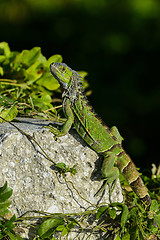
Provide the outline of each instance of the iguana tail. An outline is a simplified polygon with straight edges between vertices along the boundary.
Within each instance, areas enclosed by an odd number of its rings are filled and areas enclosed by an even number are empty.
[[[124,150],[118,154],[117,157],[117,165],[118,167],[124,175],[125,177],[136,194],[147,206],[151,204],[151,199],[148,193],[148,191],[143,182],[134,164],[131,160],[129,156],[129,154],[128,156]]]

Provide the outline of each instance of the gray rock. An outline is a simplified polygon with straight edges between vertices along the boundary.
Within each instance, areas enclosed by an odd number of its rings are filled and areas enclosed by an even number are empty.
[[[18,119],[23,122],[15,122],[14,124],[19,128],[28,134],[32,135],[52,160],[57,163],[62,162],[71,167],[76,164],[77,173],[73,175],[67,172],[66,177],[67,181],[71,181],[80,194],[77,193],[70,182],[66,184],[63,178],[54,170],[54,165],[44,154],[38,146],[15,128],[8,123],[0,124],[0,167],[1,171],[0,180],[0,186],[2,186],[6,180],[9,187],[13,188],[12,203],[10,209],[16,216],[20,216],[27,211],[36,210],[54,213],[72,213],[81,212],[87,209],[92,209],[98,203],[104,202],[106,205],[109,201],[109,196],[107,188],[102,199],[94,196],[102,185],[102,181],[95,180],[100,174],[100,167],[103,160],[92,150],[86,144],[78,135],[74,129],[64,136],[59,138],[55,141],[53,134],[42,127],[49,123],[48,121],[33,119],[26,119]],[[122,202],[123,199],[119,180],[111,196],[112,202]],[[77,236],[77,233],[71,233],[68,239],[86,239],[88,235],[85,231]],[[31,235],[26,232],[21,236],[28,239],[33,239]],[[102,239],[97,235],[93,235],[91,239]]]

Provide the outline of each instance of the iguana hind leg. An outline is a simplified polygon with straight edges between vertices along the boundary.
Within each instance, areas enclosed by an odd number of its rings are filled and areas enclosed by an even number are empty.
[[[112,185],[113,182],[116,182],[119,176],[119,172],[118,168],[114,166],[115,163],[117,159],[117,156],[112,152],[108,151],[105,157],[104,158],[101,170],[102,176],[104,178],[105,178],[107,183]]]
[[[111,202],[111,194],[114,189],[116,185],[117,180],[119,176],[119,171],[117,167],[114,167],[114,165],[116,161],[117,157],[116,156],[113,152],[108,151],[104,157],[103,164],[102,163],[101,173],[104,180],[104,182],[101,188],[95,195],[100,195],[105,189],[107,184],[109,188],[109,198]]]

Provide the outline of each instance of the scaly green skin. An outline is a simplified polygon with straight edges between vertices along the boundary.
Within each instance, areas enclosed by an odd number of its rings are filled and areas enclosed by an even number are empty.
[[[56,138],[65,135],[69,130],[73,123],[78,133],[87,143],[91,148],[104,157],[101,171],[103,176],[108,184],[110,184],[115,181],[116,181],[119,175],[119,170],[124,174],[127,180],[134,191],[140,199],[148,205],[151,203],[151,199],[146,188],[143,183],[135,166],[128,155],[123,149],[121,145],[122,138],[119,133],[116,127],[112,127],[110,130],[98,117],[84,95],[80,76],[77,72],[73,70],[63,63],[52,63],[50,67],[52,75],[57,79],[60,84],[62,91],[63,105],[63,109],[67,120],[60,131],[59,129],[49,126],[51,132],[55,134]]]

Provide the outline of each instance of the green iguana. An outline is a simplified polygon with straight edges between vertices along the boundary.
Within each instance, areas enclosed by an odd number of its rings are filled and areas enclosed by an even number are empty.
[[[86,142],[91,148],[104,157],[101,172],[104,179],[109,183],[116,181],[119,175],[119,170],[123,173],[132,188],[139,198],[148,206],[151,204],[151,199],[145,186],[137,171],[135,166],[127,153],[123,149],[121,145],[122,139],[116,127],[108,128],[96,114],[86,98],[83,92],[82,78],[78,73],[70,68],[64,63],[52,63],[50,66],[51,72],[54,77],[59,83],[61,87],[62,92],[63,104],[63,110],[67,120],[64,124],[61,129],[54,127],[49,125],[48,127],[53,134],[57,137],[65,135],[70,129],[73,123],[75,128],[78,133]]]

